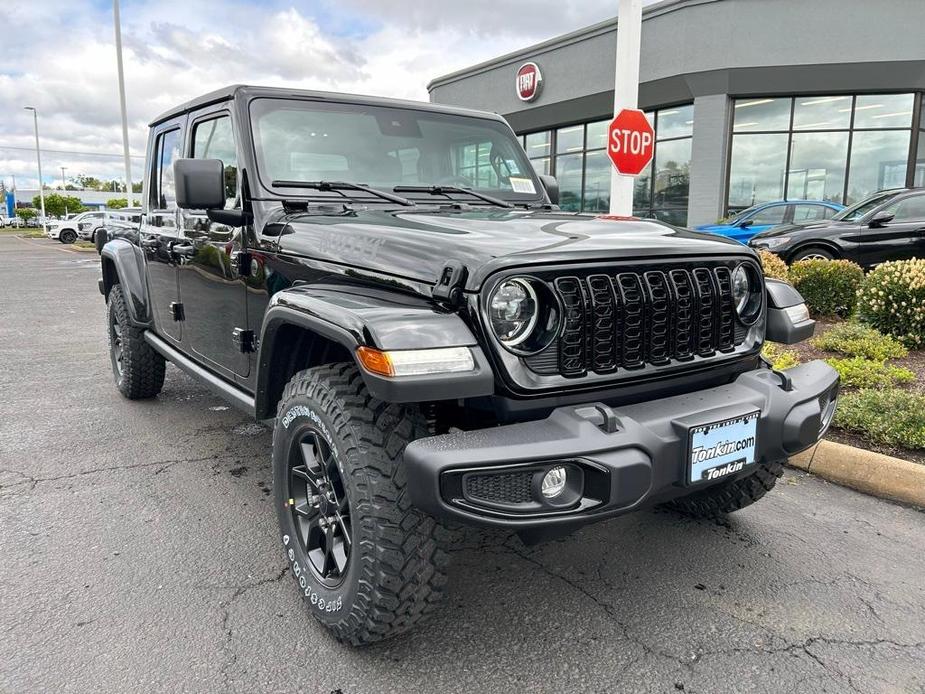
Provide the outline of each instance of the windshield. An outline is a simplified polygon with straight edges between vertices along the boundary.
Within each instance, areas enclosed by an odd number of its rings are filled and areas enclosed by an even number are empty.
[[[739,222],[747,217],[757,210],[760,205],[755,205],[753,206],[734,214],[726,219],[724,223],[727,224],[735,224]]]
[[[284,182],[312,182],[323,181],[353,183],[388,191],[400,186],[440,186],[469,188],[514,202],[536,202],[541,194],[540,184],[519,143],[506,123],[488,119],[381,106],[263,98],[254,100],[250,107],[260,179],[267,188],[287,189],[287,195],[319,197],[361,197],[367,202],[375,199],[355,190],[321,192],[293,186],[286,187]],[[426,192],[411,197],[420,200],[429,197]],[[469,203],[479,201],[463,195]]]
[[[897,191],[886,191],[877,193],[853,205],[842,210],[833,216],[832,219],[838,221],[854,221],[861,218],[873,209],[897,194]]]

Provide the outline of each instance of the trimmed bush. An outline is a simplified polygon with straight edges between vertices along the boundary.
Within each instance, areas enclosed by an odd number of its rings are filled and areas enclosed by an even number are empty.
[[[908,356],[908,350],[898,341],[856,321],[847,321],[834,326],[822,334],[810,340],[811,344],[818,349],[839,353],[851,357],[862,357],[881,362],[890,359],[899,359]]]
[[[767,250],[763,249],[758,251],[758,254],[765,277],[789,281],[788,276],[788,267],[784,261],[777,255]]]
[[[797,365],[800,363],[797,353],[791,350],[784,349],[775,343],[767,342],[763,345],[762,354],[766,359],[772,363],[772,367],[776,370],[784,370]]]
[[[895,336],[909,347],[919,347],[925,344],[925,259],[888,262],[879,266],[868,275],[858,294],[858,311],[861,319],[881,332]]]
[[[876,388],[891,387],[895,385],[909,383],[915,380],[915,373],[906,368],[894,366],[880,361],[876,361],[860,357],[852,357],[844,359],[832,358],[824,360],[838,371],[841,378],[841,386],[848,388]]]
[[[789,270],[789,280],[803,296],[812,312],[817,315],[834,316],[847,316],[854,312],[858,290],[864,279],[864,273],[860,266],[848,260],[804,260],[794,263]]]
[[[844,394],[839,401],[834,422],[835,426],[850,431],[861,434],[873,442],[885,445],[910,449],[925,449],[925,395],[896,389],[869,389]]]

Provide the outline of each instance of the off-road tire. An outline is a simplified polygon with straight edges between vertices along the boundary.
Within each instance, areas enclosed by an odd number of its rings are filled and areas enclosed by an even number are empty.
[[[69,245],[74,243],[77,239],[77,235],[75,231],[68,229],[59,232],[59,241],[64,244]]]
[[[385,403],[371,396],[354,364],[338,363],[304,370],[294,375],[284,390],[279,406],[273,438],[274,501],[277,507],[281,539],[293,576],[310,612],[342,642],[361,646],[407,631],[438,606],[444,590],[449,559],[442,527],[434,518],[412,507],[406,488],[406,472],[401,457],[407,443],[428,434],[427,421],[417,406]],[[328,444],[347,499],[352,539],[346,567],[340,574],[340,584],[332,587],[324,583],[309,559],[296,528],[290,493],[295,487],[292,474],[301,440],[321,435]]]
[[[109,338],[110,358],[117,387],[125,398],[134,400],[154,397],[162,390],[165,374],[165,359],[144,340],[143,331],[131,324],[124,294],[121,285],[117,283],[111,288],[108,298],[107,333]],[[121,365],[118,359],[117,338],[121,341]],[[117,335],[116,326],[122,334]]]
[[[783,471],[782,463],[777,462],[765,465],[758,465],[749,475],[704,488],[690,495],[667,502],[667,507],[685,514],[702,518],[716,518],[739,510],[753,504],[774,488]]]

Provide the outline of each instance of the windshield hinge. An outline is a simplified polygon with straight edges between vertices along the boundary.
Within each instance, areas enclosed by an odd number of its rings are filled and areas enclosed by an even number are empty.
[[[455,260],[449,260],[443,268],[436,284],[433,289],[432,294],[435,299],[455,305],[459,304],[462,297],[463,290],[468,274],[467,268],[460,262]]]

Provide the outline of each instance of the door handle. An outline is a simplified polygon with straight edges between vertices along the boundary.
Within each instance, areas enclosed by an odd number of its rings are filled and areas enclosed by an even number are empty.
[[[140,246],[144,248],[152,250],[156,250],[160,248],[162,244],[160,240],[156,238],[147,238],[140,241]]]
[[[188,258],[193,256],[195,254],[196,250],[195,246],[191,244],[173,244],[170,249],[172,255],[176,257]]]

